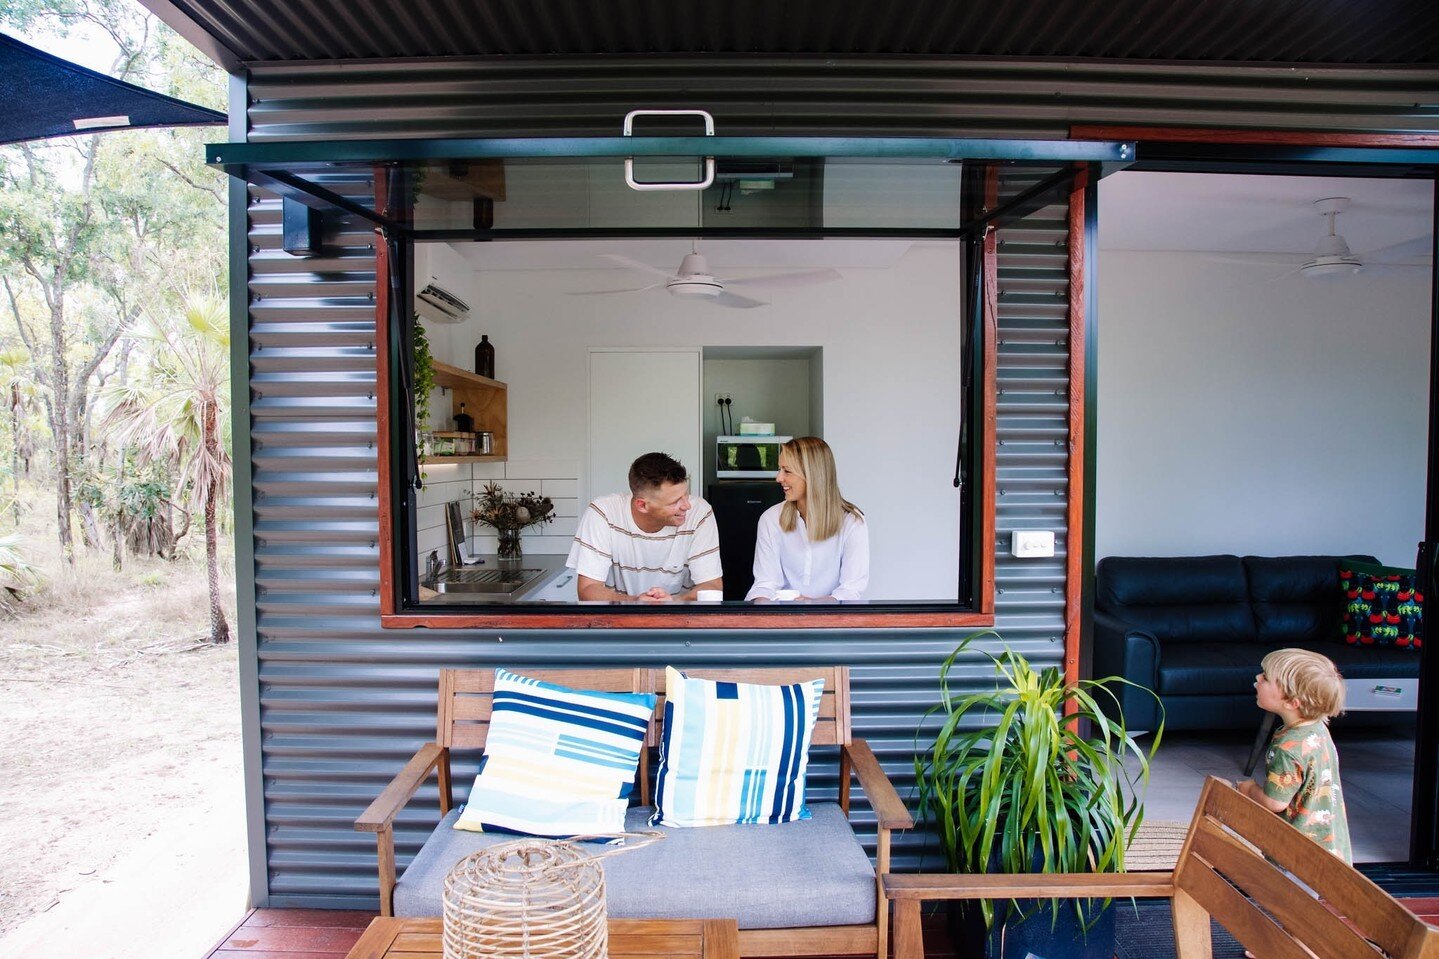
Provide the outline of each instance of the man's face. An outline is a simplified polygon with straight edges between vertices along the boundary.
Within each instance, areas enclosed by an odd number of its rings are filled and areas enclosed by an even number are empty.
[[[643,511],[655,521],[665,526],[681,527],[691,507],[688,483],[664,484],[639,499]]]

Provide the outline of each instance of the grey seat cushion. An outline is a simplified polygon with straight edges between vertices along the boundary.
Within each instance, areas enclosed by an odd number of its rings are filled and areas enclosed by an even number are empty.
[[[874,869],[840,808],[833,803],[810,804],[811,820],[774,825],[741,825],[675,829],[657,826],[666,836],[665,840],[602,860],[605,871],[608,915],[618,918],[736,918],[740,929],[804,927],[874,923],[876,915],[876,886]],[[440,916],[444,877],[459,859],[488,846],[518,838],[512,835],[475,833],[451,828],[461,812],[455,808],[444,818],[396,884],[393,908],[397,916]],[[634,806],[627,814],[626,830],[646,830],[651,808]]]

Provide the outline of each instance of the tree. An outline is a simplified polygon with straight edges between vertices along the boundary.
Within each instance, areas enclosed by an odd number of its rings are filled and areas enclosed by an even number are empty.
[[[182,323],[173,325],[148,315],[128,336],[142,343],[151,368],[148,375],[107,389],[104,398],[108,410],[101,423],[122,447],[128,447],[142,464],[162,464],[177,477],[176,496],[186,508],[203,514],[211,621],[210,642],[227,643],[231,634],[219,596],[218,510],[230,493],[231,465],[228,311],[224,300],[213,293],[186,298]]]

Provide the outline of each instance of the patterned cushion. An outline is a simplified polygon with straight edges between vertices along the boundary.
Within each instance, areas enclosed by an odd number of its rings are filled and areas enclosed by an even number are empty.
[[[481,767],[463,814],[455,823],[455,829],[514,832],[545,836],[621,833],[642,747],[657,697],[652,694],[612,693],[569,689],[497,669],[490,726]]]
[[[651,824],[683,827],[746,823],[779,823],[811,818],[804,802],[808,752],[821,700],[823,679],[778,687],[692,679],[667,666],[663,736],[656,785],[656,809]]]
[[[1342,563],[1339,573],[1340,587],[1345,596],[1344,637],[1347,644],[1359,646],[1392,646],[1415,650],[1422,649],[1423,627],[1421,608],[1424,596],[1416,587],[1415,571],[1363,564]]]

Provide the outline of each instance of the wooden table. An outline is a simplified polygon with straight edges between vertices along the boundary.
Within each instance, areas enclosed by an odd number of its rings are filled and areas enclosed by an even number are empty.
[[[610,919],[608,923],[610,959],[656,959],[660,957],[693,957],[697,959],[738,959],[738,931],[735,919]],[[428,959],[442,955],[442,920],[437,917],[414,918],[376,917],[345,959]]]

